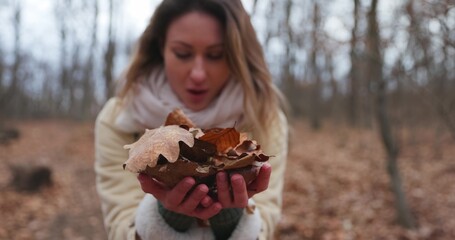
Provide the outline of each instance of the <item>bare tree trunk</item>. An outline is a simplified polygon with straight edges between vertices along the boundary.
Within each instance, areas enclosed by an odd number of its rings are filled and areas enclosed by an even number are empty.
[[[413,48],[410,49],[414,55],[416,52],[421,53],[420,56],[414,56],[416,62],[413,71],[420,74],[422,70],[426,73],[429,81],[425,88],[417,86],[416,89],[419,89],[421,94],[427,97],[427,101],[435,112],[440,121],[446,126],[453,140],[455,140],[455,98],[453,94],[454,88],[450,86],[450,78],[448,68],[445,64],[439,64],[435,63],[435,55],[432,55],[432,36],[428,34],[425,35],[425,31],[419,29],[426,29],[425,22],[421,18],[416,10],[416,5],[414,1],[409,0],[405,8],[412,27],[408,30],[411,37],[410,44]],[[442,39],[443,43],[441,49],[442,55],[444,60],[441,62],[445,63],[449,61],[449,53],[448,48],[450,48],[450,35],[453,30],[449,28],[445,21],[439,20],[442,27]],[[445,10],[443,19],[448,19],[447,14]],[[412,78],[417,78],[417,74],[411,77]],[[416,81],[412,79],[411,81]]]
[[[113,19],[114,11],[114,0],[109,0],[109,21],[108,40],[107,47],[104,56],[105,63],[104,68],[105,86],[106,90],[105,94],[107,100],[114,95],[114,79],[113,74],[114,64],[114,60],[116,52],[116,43],[114,31],[114,23]]]
[[[368,14],[368,25],[366,47],[370,77],[375,85],[376,95],[376,116],[383,144],[387,154],[387,168],[391,181],[392,190],[395,196],[395,202],[398,219],[399,224],[407,228],[415,228],[415,222],[409,209],[402,186],[402,182],[397,162],[399,148],[393,136],[389,117],[387,113],[387,105],[386,82],[383,76],[382,69],[383,68],[382,57],[380,51],[380,37],[376,14],[378,0],[372,0],[371,8]]]
[[[274,34],[274,29],[272,28],[271,27],[272,24],[269,24],[272,22],[270,18],[267,18],[266,21],[268,28],[267,26],[267,30],[264,42],[264,46],[267,47],[269,46],[269,43],[271,38]],[[274,1],[270,1],[267,14],[269,16],[273,16],[273,13],[275,8],[276,2]]]
[[[67,114],[70,106],[70,94],[71,94],[69,90],[70,78],[68,58],[68,24],[67,17],[65,9],[72,4],[67,0],[56,0],[55,13],[57,22],[58,22],[60,42],[59,59],[59,75],[58,80],[60,91],[56,97],[57,101],[57,112],[60,113]]]
[[[288,98],[289,102],[294,114],[299,115],[301,114],[301,104],[298,98],[297,92],[297,88],[294,74],[292,69],[295,64],[295,58],[293,52],[294,43],[295,39],[294,34],[290,21],[292,12],[293,2],[292,0],[287,0],[285,3],[285,20],[284,18],[285,31],[287,38],[286,51],[285,58],[284,62],[282,66],[282,78],[283,90],[285,94]]]
[[[335,78],[334,73],[334,67],[332,53],[328,52],[325,56],[325,60],[328,74],[330,77],[330,84],[331,92],[330,107],[329,111],[331,119],[339,119],[343,116],[339,110],[340,109],[340,105],[341,99],[338,84]],[[338,121],[334,121],[335,124],[340,122]]]
[[[435,95],[437,100],[436,99],[435,107],[439,117],[448,129],[453,140],[455,140],[455,98],[452,93],[453,93],[454,87],[451,87],[449,83],[450,77],[446,67],[443,67],[441,72],[436,77]],[[448,46],[448,41],[449,37],[446,37],[444,40],[443,52],[444,58],[443,62],[447,62],[449,53]]]
[[[455,141],[455,96],[452,94],[455,89],[455,79],[452,80],[452,86],[450,86],[450,79],[449,72],[446,67],[443,67],[441,72],[439,76],[437,76],[437,83],[436,95],[442,97],[442,103],[438,104],[439,107],[437,108],[440,117],[449,130],[453,140]],[[447,32],[444,33],[448,36],[444,36],[443,54],[444,58],[443,62],[449,62],[449,37]]]
[[[258,0],[254,0],[253,3],[252,7],[251,16],[254,16],[256,12],[257,6],[257,4]]]
[[[80,101],[78,101],[78,97],[76,96],[76,92],[81,83],[81,77],[77,73],[82,70],[81,61],[81,47],[79,42],[74,41],[72,48],[70,66],[68,69],[68,76],[69,76],[67,85],[68,89],[69,97],[69,105],[68,110],[66,115],[75,118],[80,118],[79,108],[80,104]],[[71,38],[74,39],[76,38]]]
[[[349,90],[350,90],[348,99],[348,121],[351,126],[357,126],[357,122],[359,118],[358,114],[359,108],[359,87],[360,87],[358,70],[359,70],[357,47],[357,41],[358,37],[357,34],[358,30],[359,14],[359,4],[360,6],[359,0],[354,0],[353,19],[354,25],[351,31],[350,50],[350,54],[351,68],[349,74]]]
[[[434,101],[433,105],[437,112],[439,116],[439,117],[445,125],[449,131],[453,140],[455,140],[455,119],[453,116],[453,106],[455,106],[455,104],[451,102],[451,106],[447,107],[446,107],[444,102],[443,102],[439,99],[435,99],[437,100],[432,100]]]
[[[54,116],[56,115],[57,105],[57,100],[55,96],[56,95],[55,90],[54,86],[53,88],[54,82],[50,79],[56,79],[56,76],[50,65],[44,64],[40,67],[40,68],[43,73],[44,77],[46,80],[43,84],[43,86],[39,100],[40,106],[41,104],[40,110],[48,116]]]
[[[9,96],[10,96],[14,95],[18,93],[18,86],[20,85],[19,81],[20,81],[19,71],[22,64],[21,49],[21,17],[22,13],[21,4],[21,0],[17,0],[16,2],[14,18],[14,30],[15,34],[14,57],[14,62],[12,68],[12,80],[10,88],[8,92]]]
[[[3,50],[1,45],[0,46],[0,95],[3,95],[3,82],[5,69],[4,54]],[[0,38],[0,42],[1,44],[1,39]]]
[[[450,79],[449,72],[446,66],[441,66],[439,70],[433,71],[431,70],[438,69],[436,66],[431,66],[427,63],[425,66],[429,75],[431,76],[434,84],[433,91],[433,100],[437,114],[440,119],[445,125],[449,131],[451,135],[453,140],[455,140],[455,98],[453,94],[454,88],[450,86]],[[447,31],[443,31],[444,35],[443,40],[444,44],[442,45],[443,61],[441,61],[445,63],[449,61],[449,48],[452,48],[449,43],[450,39],[449,32]],[[429,52],[424,50],[426,62],[430,57],[428,56]],[[447,28],[447,24],[443,21],[440,21],[444,29]],[[420,42],[430,42],[431,40],[424,41],[424,40]],[[447,15],[447,12],[444,13]]]
[[[318,2],[314,0],[313,17],[313,27],[311,35],[312,43],[312,47],[309,59],[309,69],[308,69],[311,73],[309,76],[314,83],[311,88],[311,92],[310,121],[311,127],[316,130],[321,128],[322,123],[321,122],[321,96],[322,86],[321,77],[319,72],[319,68],[317,62],[317,58],[319,46],[318,47],[319,41],[318,34],[320,22],[320,12]]]
[[[98,0],[93,1],[93,23],[91,41],[88,60],[85,69],[86,67],[85,75],[83,81],[83,96],[81,109],[83,119],[88,119],[91,114],[91,106],[94,101],[93,77],[94,67],[94,54],[96,50],[98,25],[97,23],[99,10]]]
[[[14,4],[14,19],[13,23],[14,33],[14,61],[12,65],[11,72],[11,83],[6,89],[5,93],[0,96],[0,109],[4,114],[8,113],[13,114],[18,114],[18,105],[17,103],[22,95],[19,88],[21,79],[20,74],[20,70],[22,63],[21,40],[22,4],[21,0],[16,0]]]

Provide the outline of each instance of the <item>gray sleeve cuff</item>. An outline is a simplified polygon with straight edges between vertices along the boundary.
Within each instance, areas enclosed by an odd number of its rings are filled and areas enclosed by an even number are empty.
[[[175,230],[179,232],[184,232],[188,230],[191,226],[195,220],[195,218],[181,214],[171,211],[165,208],[161,203],[161,202],[157,201],[158,210],[160,214],[168,225],[172,227]]]
[[[157,200],[151,194],[146,194],[136,211],[135,221],[136,231],[142,240],[159,239],[171,239],[188,240],[201,239],[214,240],[215,238],[211,228],[198,226],[195,220],[185,232],[178,232],[170,226],[166,222],[159,212]],[[257,207],[252,214],[246,212],[242,209],[243,212],[238,222],[229,239],[256,240],[258,237],[261,229],[262,221]],[[251,198],[249,203],[255,205]]]
[[[210,225],[215,236],[217,240],[224,240],[229,238],[235,229],[239,222],[243,214],[244,209],[240,208],[229,208],[223,209],[220,213],[209,219]]]

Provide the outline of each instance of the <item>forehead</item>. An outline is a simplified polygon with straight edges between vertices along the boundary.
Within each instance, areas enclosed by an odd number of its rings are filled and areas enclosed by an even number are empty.
[[[214,17],[208,14],[201,12],[194,11],[185,14],[179,17],[172,21],[168,28],[166,36],[166,42],[184,42],[192,45],[197,44],[209,44],[209,45],[222,43],[223,39],[223,29],[220,22]]]

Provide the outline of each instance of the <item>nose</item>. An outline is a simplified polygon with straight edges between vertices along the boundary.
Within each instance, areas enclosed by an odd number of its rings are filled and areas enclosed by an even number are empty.
[[[190,76],[191,80],[195,83],[199,83],[199,84],[205,81],[207,76],[206,74],[206,70],[204,64],[204,62],[202,58],[199,57],[195,59],[194,64],[192,67],[190,74]]]

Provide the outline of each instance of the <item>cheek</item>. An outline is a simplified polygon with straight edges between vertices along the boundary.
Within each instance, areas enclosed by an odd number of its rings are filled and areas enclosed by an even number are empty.
[[[227,64],[226,64],[217,68],[217,70],[215,74],[217,75],[215,79],[217,79],[217,85],[220,87],[224,85],[229,78],[231,73]]]
[[[183,81],[184,77],[184,73],[185,71],[184,69],[175,58],[170,57],[166,57],[164,61],[164,67],[166,76],[168,80],[171,84],[175,84]]]
[[[177,86],[183,85],[183,78],[179,72],[171,65],[166,65],[165,70],[166,77],[169,83],[174,90],[178,90],[174,88]]]

